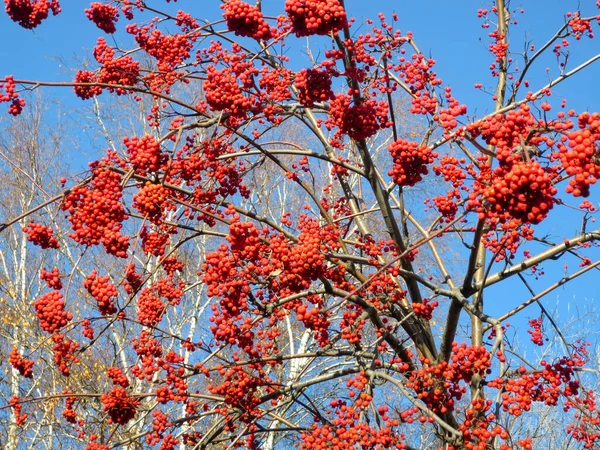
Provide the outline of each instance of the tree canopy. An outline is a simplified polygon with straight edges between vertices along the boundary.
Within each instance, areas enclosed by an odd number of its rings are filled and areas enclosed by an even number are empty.
[[[595,311],[571,325],[543,301],[560,287],[577,283],[592,294],[591,274],[599,269],[596,182],[600,172],[600,112],[571,109],[561,88],[568,79],[581,77],[600,57],[585,44],[600,23],[600,2],[580,2],[542,42],[527,41],[512,31],[519,21],[539,20],[544,11],[527,12],[508,0],[500,0],[472,12],[480,24],[488,59],[465,62],[464,78],[475,64],[490,68],[486,80],[472,80],[474,91],[487,95],[485,103],[462,102],[414,34],[399,27],[399,15],[355,18],[343,0],[229,1],[209,2],[116,0],[91,3],[79,17],[98,26],[96,45],[71,78],[57,81],[0,75],[0,102],[6,111],[1,151],[6,198],[0,205],[0,309],[4,318],[0,350],[10,365],[1,384],[2,439],[8,448],[162,449],[474,449],[597,448],[600,444]],[[71,123],[67,129],[45,125],[44,100],[32,91],[68,89],[81,102],[85,125]],[[4,0],[7,17],[26,30],[41,28],[62,12],[59,0]],[[81,172],[66,168],[79,160],[60,151],[65,138],[84,148],[82,129],[93,128],[105,150]],[[595,85],[576,86],[597,103]]]

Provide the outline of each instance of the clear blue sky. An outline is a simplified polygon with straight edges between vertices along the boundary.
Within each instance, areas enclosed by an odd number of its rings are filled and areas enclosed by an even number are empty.
[[[481,29],[482,21],[477,18],[477,8],[490,7],[478,1],[462,0],[376,1],[346,0],[348,13],[357,19],[356,30],[365,17],[376,18],[378,12],[384,12],[390,19],[392,11],[400,15],[399,28],[403,31],[412,31],[420,49],[437,60],[437,72],[459,100],[468,105],[470,114],[489,112],[493,106],[489,96],[474,89],[474,83],[494,86],[488,67],[493,59],[487,50],[489,30]],[[4,14],[0,14],[0,76],[11,73],[17,78],[47,80],[71,80],[79,60],[89,58],[97,38],[104,34],[85,18],[83,10],[89,3],[62,0],[63,13],[56,17],[51,17],[34,31],[22,30]],[[512,51],[522,50],[526,39],[540,47],[564,22],[564,14],[580,6],[585,16],[599,13],[594,0],[531,0],[522,2],[526,13],[515,16],[520,23],[511,30]],[[568,96],[568,106],[578,110],[600,111],[600,98],[597,80],[600,80],[600,62],[556,88],[556,94]],[[148,5],[175,11],[180,8],[202,18],[215,19],[220,17],[219,0],[183,0],[167,5],[164,0],[149,0]],[[574,67],[600,50],[600,30],[596,39],[592,40],[585,37],[573,47],[569,67]],[[597,276],[592,274],[578,283],[561,288],[558,292],[566,301],[576,297],[579,302],[593,294],[592,279]],[[555,58],[549,56],[540,62],[530,79],[533,89],[547,83],[546,66],[551,68],[551,74],[557,74]],[[510,295],[498,291],[499,311],[505,311],[507,304],[516,304],[526,298],[526,291],[517,287]],[[551,236],[565,229],[575,231],[580,223],[576,217],[565,214],[560,222],[554,222],[548,230]],[[52,95],[68,106],[76,106],[80,103],[69,88],[62,91],[53,90]],[[283,9],[283,0],[262,0],[265,15],[279,15]],[[552,265],[545,265],[548,274],[542,286],[548,284],[553,277],[562,274],[562,263]],[[130,41],[129,36],[121,34],[116,37],[125,48]],[[305,41],[299,38],[296,51],[300,51]]]

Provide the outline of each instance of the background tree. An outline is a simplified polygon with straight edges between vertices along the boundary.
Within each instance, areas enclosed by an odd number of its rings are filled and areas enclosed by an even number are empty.
[[[583,55],[581,40],[593,37],[600,5],[589,2],[565,16],[564,25],[540,45],[511,42],[510,30],[522,12],[503,0],[477,12],[489,41],[491,79],[490,102],[489,111],[474,116],[436,72],[434,59],[422,53],[413,34],[396,29],[397,15],[357,24],[340,0],[287,0],[282,8],[231,0],[222,3],[222,20],[204,20],[166,4],[128,1],[93,2],[84,13],[103,32],[92,52],[96,65],[78,70],[72,82],[3,78],[0,99],[16,117],[25,110],[28,92],[43,86],[73,88],[76,96],[92,103],[94,122],[110,148],[82,174],[61,179],[61,193],[42,200],[46,183],[36,179],[30,200],[3,221],[2,232],[42,248],[35,252],[60,262],[58,271],[40,271],[45,290],[19,294],[39,322],[36,331],[51,346],[26,353],[27,336],[9,332],[10,365],[40,391],[21,389],[6,401],[13,418],[6,435],[34,445],[41,436],[24,415],[61,404],[59,443],[94,450],[112,448],[413,448],[476,449],[540,448],[567,442],[571,447],[592,448],[598,445],[600,416],[595,396],[598,374],[582,332],[574,337],[540,300],[562,285],[598,268],[593,189],[599,170],[600,114],[566,109],[566,98],[554,99],[559,85],[600,59],[600,54]],[[5,0],[8,17],[31,30],[61,9],[58,0]],[[52,384],[40,379],[40,361],[49,354],[62,378]],[[106,99],[138,107],[144,123],[136,122],[127,108],[107,116]],[[309,38],[308,64],[303,68],[293,48],[298,38]],[[564,266],[564,275],[545,281],[541,264]],[[557,68],[545,70],[548,82],[534,75],[552,54]],[[502,300],[521,289],[528,295],[517,307]],[[15,260],[11,275],[22,280],[27,270]],[[526,333],[513,332],[512,318],[531,327]],[[548,427],[553,414],[558,414],[565,428]],[[38,172],[34,166],[19,170],[30,178]],[[519,345],[519,336],[531,338],[531,345]]]

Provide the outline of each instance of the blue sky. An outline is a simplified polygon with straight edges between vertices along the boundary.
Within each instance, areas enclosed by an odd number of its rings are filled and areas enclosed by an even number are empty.
[[[393,11],[400,17],[398,26],[403,32],[411,30],[420,49],[437,60],[436,70],[445,83],[451,86],[456,97],[469,106],[469,114],[489,112],[494,106],[488,95],[473,88],[473,84],[479,83],[492,87],[494,82],[488,67],[493,59],[487,50],[489,30],[481,29],[482,21],[477,18],[477,8],[489,8],[489,4],[469,0],[449,1],[438,0],[402,1],[381,0],[377,1],[347,0],[346,5],[350,15],[357,18],[356,30],[366,17],[376,18],[378,12],[383,12],[390,18]],[[4,43],[0,50],[0,76],[11,74],[18,78],[52,81],[71,80],[80,60],[89,58],[98,37],[104,35],[84,15],[83,10],[89,2],[63,1],[63,14],[48,19],[37,29],[30,31],[21,29],[4,14],[0,14],[0,42]],[[531,41],[539,47],[564,23],[564,14],[581,6],[584,16],[598,13],[594,0],[530,0],[521,2],[526,13],[515,16],[520,23],[510,31],[514,51],[522,50],[526,40]],[[568,107],[580,110],[600,111],[600,95],[594,89],[600,77],[600,61],[555,89],[556,94],[568,96]],[[162,0],[149,0],[148,5],[172,10],[183,9],[199,17],[215,19],[220,17],[219,0],[183,0],[168,5]],[[600,31],[593,41],[586,37],[572,46],[571,67],[579,64],[600,50]],[[561,288],[557,291],[564,300],[589,298],[592,293],[592,279],[595,275],[591,274],[578,283]],[[530,79],[532,87],[536,89],[548,81],[546,67],[550,68],[550,75],[557,73],[555,57],[549,56],[538,63]],[[565,214],[560,221],[554,221],[547,231],[553,236],[568,230],[576,230],[579,224],[577,217]],[[527,297],[523,287],[516,287],[509,295],[500,291],[493,296],[503,301],[498,306],[499,311],[505,311],[508,302],[516,304]],[[74,96],[71,88],[53,91],[51,95],[67,106],[76,107],[81,101]],[[265,15],[277,15],[283,11],[283,0],[262,0]],[[544,266],[548,274],[542,286],[548,284],[552,278],[562,274],[562,263],[554,263],[555,268],[549,263]],[[125,46],[130,42],[128,35],[117,35],[118,41]],[[306,41],[298,38],[295,51],[301,51]],[[559,310],[567,311],[562,305]],[[513,7],[520,6],[513,1]],[[535,316],[537,309],[529,316]],[[554,293],[550,298],[557,299]]]

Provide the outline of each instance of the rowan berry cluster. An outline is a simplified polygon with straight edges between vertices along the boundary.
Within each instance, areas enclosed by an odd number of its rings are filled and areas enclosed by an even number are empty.
[[[159,172],[166,159],[166,155],[162,153],[160,143],[151,135],[145,135],[140,138],[136,136],[130,137],[126,137],[122,140],[127,149],[127,154],[131,163],[135,168],[137,173],[146,176],[149,174]]]
[[[400,55],[399,64],[393,68],[405,83],[410,86],[411,90],[416,96],[412,101],[413,106],[410,111],[417,114],[434,113],[438,104],[438,100],[429,89],[442,84],[442,80],[438,78],[436,73],[431,70],[436,63],[434,59],[430,58],[426,59],[424,55],[420,53],[411,55],[410,59]],[[412,39],[412,34],[408,33],[407,38]]]
[[[168,276],[165,278],[159,278],[156,282],[152,284],[152,288],[160,297],[165,299],[171,305],[179,305],[184,293],[183,289],[184,285],[183,281],[179,280],[174,280],[173,276]]]
[[[393,429],[399,425],[399,421],[388,418],[383,425],[373,429],[368,423],[358,420],[360,409],[348,405],[342,401],[335,401],[330,403],[335,410],[335,416],[324,425],[314,425],[308,430],[301,434],[302,443],[300,447],[302,450],[335,448],[341,450],[350,450],[358,448],[371,449],[405,449],[404,435]]]
[[[137,209],[140,214],[145,217],[151,222],[156,223],[160,223],[163,216],[166,210],[165,206],[172,192],[170,188],[168,188],[161,184],[158,184],[147,181],[139,191],[133,196],[133,207]]]
[[[237,117],[245,117],[248,112],[260,110],[260,106],[256,98],[244,93],[244,89],[251,89],[252,76],[255,69],[245,70],[243,76],[239,71],[235,71],[229,68],[219,70],[212,66],[207,66],[207,78],[204,84],[204,89],[208,105],[215,111],[223,111],[228,112]],[[238,80],[242,81],[242,85],[238,85]]]
[[[65,303],[61,293],[54,290],[43,295],[33,303],[37,316],[40,321],[40,325],[43,330],[50,334],[57,333],[71,321],[73,317],[71,313],[64,310]]]
[[[73,396],[65,397],[65,406],[62,415],[66,421],[72,424],[77,424],[77,414],[74,407],[78,397]],[[63,394],[69,394],[70,392],[64,390]]]
[[[106,33],[111,34],[116,32],[115,24],[118,20],[119,12],[117,8],[109,4],[97,2],[92,2],[89,8],[84,11],[89,20],[95,23],[97,27]]]
[[[123,205],[121,201],[122,196],[121,175],[108,169],[99,168],[94,171],[91,183],[84,186],[75,186],[64,198],[61,208],[69,213],[68,219],[71,223],[73,231],[69,236],[76,242],[88,246],[98,245],[102,243],[108,254],[123,258],[127,256],[127,250],[129,246],[129,237],[121,234],[122,222],[127,219]]]
[[[137,300],[138,310],[138,320],[145,326],[150,326],[148,327],[156,326],[161,320],[166,309],[166,305],[161,300],[159,296],[150,288],[145,288],[140,293]]]
[[[238,193],[244,198],[248,198],[250,191],[243,183],[242,175],[246,169],[243,162],[228,161],[219,157],[234,152],[233,147],[221,138],[202,140],[197,144],[189,143],[177,154],[177,158],[171,161],[170,171],[173,183],[183,183],[189,186],[195,186],[193,194],[193,200],[198,209],[203,209],[209,212],[213,210],[213,204],[219,202],[218,197],[232,196]],[[199,213],[197,219],[202,220],[212,226],[214,219],[210,214]],[[208,184],[206,180],[212,180]]]
[[[527,225],[523,225],[521,221],[516,219],[511,219],[506,222],[501,224],[497,227],[493,225],[492,228],[498,228],[498,230],[484,233],[482,237],[482,242],[485,247],[495,255],[495,261],[498,262],[507,258],[513,259],[520,245],[524,241],[531,241],[534,237],[534,229]]]
[[[139,236],[142,243],[142,248],[145,253],[153,256],[160,257],[165,254],[166,248],[169,244],[171,236],[170,233],[160,230],[149,230],[149,227],[145,226],[141,231]]]
[[[553,186],[552,176],[536,161],[528,162],[516,162],[508,171],[503,167],[497,168],[494,172],[491,184],[483,188],[481,194],[486,203],[478,203],[474,198],[477,194],[477,188],[470,196],[468,207],[479,212],[480,216],[484,216],[502,222],[515,218],[525,223],[537,224],[544,220],[554,205],[554,196],[558,191]]]
[[[100,36],[94,49],[94,57],[102,66],[96,76],[97,82],[112,85],[107,88],[110,92],[114,92],[118,95],[125,95],[131,91],[121,86],[129,87],[135,86],[138,81],[140,73],[139,62],[134,60],[132,56],[127,55],[116,58],[114,48],[108,46],[105,39]],[[88,91],[87,93],[88,97],[93,91]]]
[[[130,263],[126,266],[125,273],[125,279],[123,283],[124,288],[127,294],[131,294],[136,291],[142,286],[144,281],[142,275],[136,272],[135,263]]]
[[[224,9],[224,16],[229,30],[234,32],[238,36],[249,37],[258,40],[262,39],[267,40],[272,37],[271,30],[258,7],[250,4],[241,0],[227,0],[225,4],[220,7]]]
[[[133,338],[133,348],[138,356],[140,357],[141,367],[138,365],[133,366],[130,371],[136,377],[141,380],[145,379],[149,381],[153,379],[154,374],[160,370],[157,364],[157,359],[162,357],[162,349],[161,344],[146,331],[143,331],[139,338]]]
[[[59,243],[56,237],[53,236],[54,232],[51,228],[44,225],[33,222],[30,222],[27,226],[23,228],[23,232],[27,233],[27,240],[34,244],[39,246],[43,249],[51,248],[56,249],[60,247]]]
[[[503,390],[502,399],[502,407],[507,413],[517,417],[530,410],[533,402],[541,402],[554,407],[561,396],[568,397],[579,395],[579,381],[573,379],[576,363],[566,356],[551,364],[541,360],[542,369],[528,374],[526,367],[519,367],[517,376],[507,379],[497,378],[488,382],[489,387]]]
[[[227,369],[220,369],[219,374],[223,377],[223,381],[220,385],[212,384],[207,385],[207,390],[213,394],[223,396],[225,404],[241,409],[244,413],[244,417],[240,419],[250,422],[256,417],[260,417],[262,413],[257,407],[261,402],[260,398],[257,394],[259,387],[266,385],[269,380],[266,376],[263,378],[251,375],[245,371],[243,367],[238,366]]]
[[[386,102],[380,102],[373,100],[364,100],[358,103],[353,104],[351,98],[341,94],[334,97],[330,104],[329,116],[326,122],[326,126],[330,129],[335,126],[339,128],[339,132],[347,135],[354,140],[361,140],[366,139],[374,135],[380,129],[390,126],[387,115],[388,111],[388,106]]]
[[[185,264],[177,259],[178,258],[172,256],[167,258],[162,259],[160,264],[169,277],[175,275],[175,272],[182,272],[185,266]]]
[[[152,25],[148,26],[140,27],[134,24],[126,25],[126,31],[134,36],[141,48],[156,60],[158,71],[152,71],[145,76],[144,80],[154,92],[170,92],[170,86],[183,77],[183,73],[176,70],[181,65],[190,57],[190,53],[197,36],[195,32],[180,34],[175,33],[168,35],[163,33]]]
[[[584,449],[595,449],[600,441],[600,433],[599,429],[600,423],[600,410],[598,407],[596,393],[591,390],[580,396],[576,396],[572,399],[567,400],[567,406],[579,410],[574,416],[575,421],[567,429],[567,433],[571,435],[576,441],[584,444]]]
[[[15,421],[16,426],[23,426],[29,416],[28,414],[22,414],[22,408],[23,406],[18,396],[15,395],[9,399],[9,404],[11,408],[14,415]]]
[[[139,400],[128,396],[126,390],[121,387],[115,387],[109,393],[101,395],[101,400],[103,405],[103,409],[109,416],[109,423],[124,425],[134,418],[140,404]]]
[[[264,67],[260,72],[259,86],[262,90],[261,95],[267,103],[270,102],[282,103],[291,98],[290,86],[292,82],[292,73],[289,69],[281,68],[277,68],[270,71],[268,67]],[[266,104],[265,109],[269,107],[278,108],[278,106]]]
[[[581,18],[579,13],[571,14],[573,13],[568,13],[566,17],[570,18],[568,22],[569,29],[569,33],[574,36],[576,40],[580,40],[582,36],[586,35],[590,38],[594,38],[594,35],[591,23],[589,20],[585,20]]]
[[[120,368],[111,366],[107,368],[107,376],[112,380],[113,384],[126,388],[129,387],[129,381],[127,377]]]
[[[6,102],[10,102],[8,113],[14,116],[19,115],[25,105],[25,101],[22,99],[18,99],[19,95],[16,91],[15,93],[16,87],[13,76],[6,76],[4,80],[0,80],[0,99],[0,103]],[[4,91],[4,94],[1,92]]]
[[[84,281],[83,285],[88,292],[97,302],[98,309],[103,316],[112,315],[117,312],[117,308],[114,302],[118,295],[116,287],[110,282],[110,276],[98,277],[98,272],[94,270]]]
[[[529,319],[529,325],[530,329],[526,332],[531,335],[531,340],[535,345],[542,346],[545,340],[542,329],[542,317],[535,319]]]
[[[495,61],[499,64],[506,55],[509,45],[505,41],[506,35],[501,33],[497,30],[495,30],[489,34],[493,41],[489,46],[489,51],[496,57]]]
[[[74,90],[75,94],[83,100],[87,100],[96,96],[102,94],[102,87],[97,85],[93,85],[94,83],[98,83],[99,81],[95,73],[91,71],[86,71],[78,70],[76,74],[74,82],[76,83]],[[92,85],[76,85],[81,83],[82,84],[92,84]]]
[[[46,282],[46,285],[51,289],[58,290],[62,289],[62,283],[60,277],[59,269],[55,267],[51,272],[46,271],[43,267],[40,271],[40,279]]]
[[[92,340],[93,338],[94,340],[94,330],[89,319],[84,319],[81,323],[82,329],[83,327],[82,334],[85,338]]]
[[[578,122],[579,130],[564,133],[557,144],[557,156],[560,160],[566,172],[570,177],[569,184],[565,190],[575,196],[588,197],[590,192],[590,185],[595,184],[600,175],[600,164],[597,163],[598,147],[598,142],[600,142],[600,114],[596,113],[590,114],[586,112],[579,115]]]
[[[457,117],[466,115],[467,111],[466,105],[458,103],[460,102],[451,96],[451,87],[446,87],[444,90],[444,94],[447,104],[447,108],[440,108],[439,113],[433,117],[433,120],[438,122],[444,129],[446,133],[454,129],[458,126],[458,122]]]
[[[79,347],[79,344],[72,340],[66,339],[64,335],[60,334],[55,334],[51,337],[54,344],[53,350],[54,354],[54,361],[59,371],[63,376],[68,377],[70,374],[69,364],[72,363],[78,364],[79,360],[76,354]]]
[[[55,15],[59,14],[61,10],[58,0],[5,0],[5,10],[11,19],[25,29],[34,29],[44,20],[48,17],[50,11]]]
[[[433,364],[427,359],[421,357],[423,367],[412,372],[405,386],[414,390],[418,397],[436,414],[443,414],[454,411],[455,401],[460,400],[466,392],[466,385],[471,382],[474,375],[484,376],[491,372],[491,356],[484,346],[468,346],[464,343],[460,344],[454,342],[452,346],[452,357],[449,363],[443,361],[437,364]]]
[[[8,360],[10,365],[16,370],[20,373],[20,375],[26,378],[33,378],[33,373],[32,369],[34,365],[34,361],[26,359],[21,356],[15,347],[11,352]]]
[[[316,69],[304,69],[295,74],[294,80],[298,93],[298,101],[303,105],[309,108],[314,107],[316,103],[326,102],[335,98],[332,88],[332,81],[331,76],[327,71]]]
[[[87,445],[85,449],[86,450],[109,450],[109,449],[108,445],[100,444],[96,442],[93,441]]]
[[[338,0],[286,0],[285,7],[285,12],[287,13],[292,25],[292,30],[298,37],[314,35],[326,35],[332,32],[337,32],[348,26],[348,23],[345,10]]]
[[[146,434],[146,443],[151,446],[156,445],[163,439],[163,435],[167,429],[173,425],[169,420],[166,414],[159,410],[156,410],[152,412],[153,421],[152,419],[152,429],[153,431]]]
[[[413,302],[412,307],[416,315],[426,320],[431,320],[435,309],[439,304],[437,301],[431,301],[425,298],[422,302]]]
[[[174,33],[169,35],[164,34],[159,30],[150,26],[140,27],[136,25],[128,25],[125,30],[130,34],[134,35],[136,41],[146,52],[157,60],[158,71],[171,72],[178,66],[190,57],[190,52],[196,39],[194,34],[178,34]]]
[[[394,166],[388,173],[396,184],[403,187],[413,186],[422,180],[422,177],[428,173],[427,165],[433,163],[435,159],[439,155],[426,146],[422,146],[415,142],[410,142],[402,139],[398,139],[389,145],[388,150],[394,161]]]

